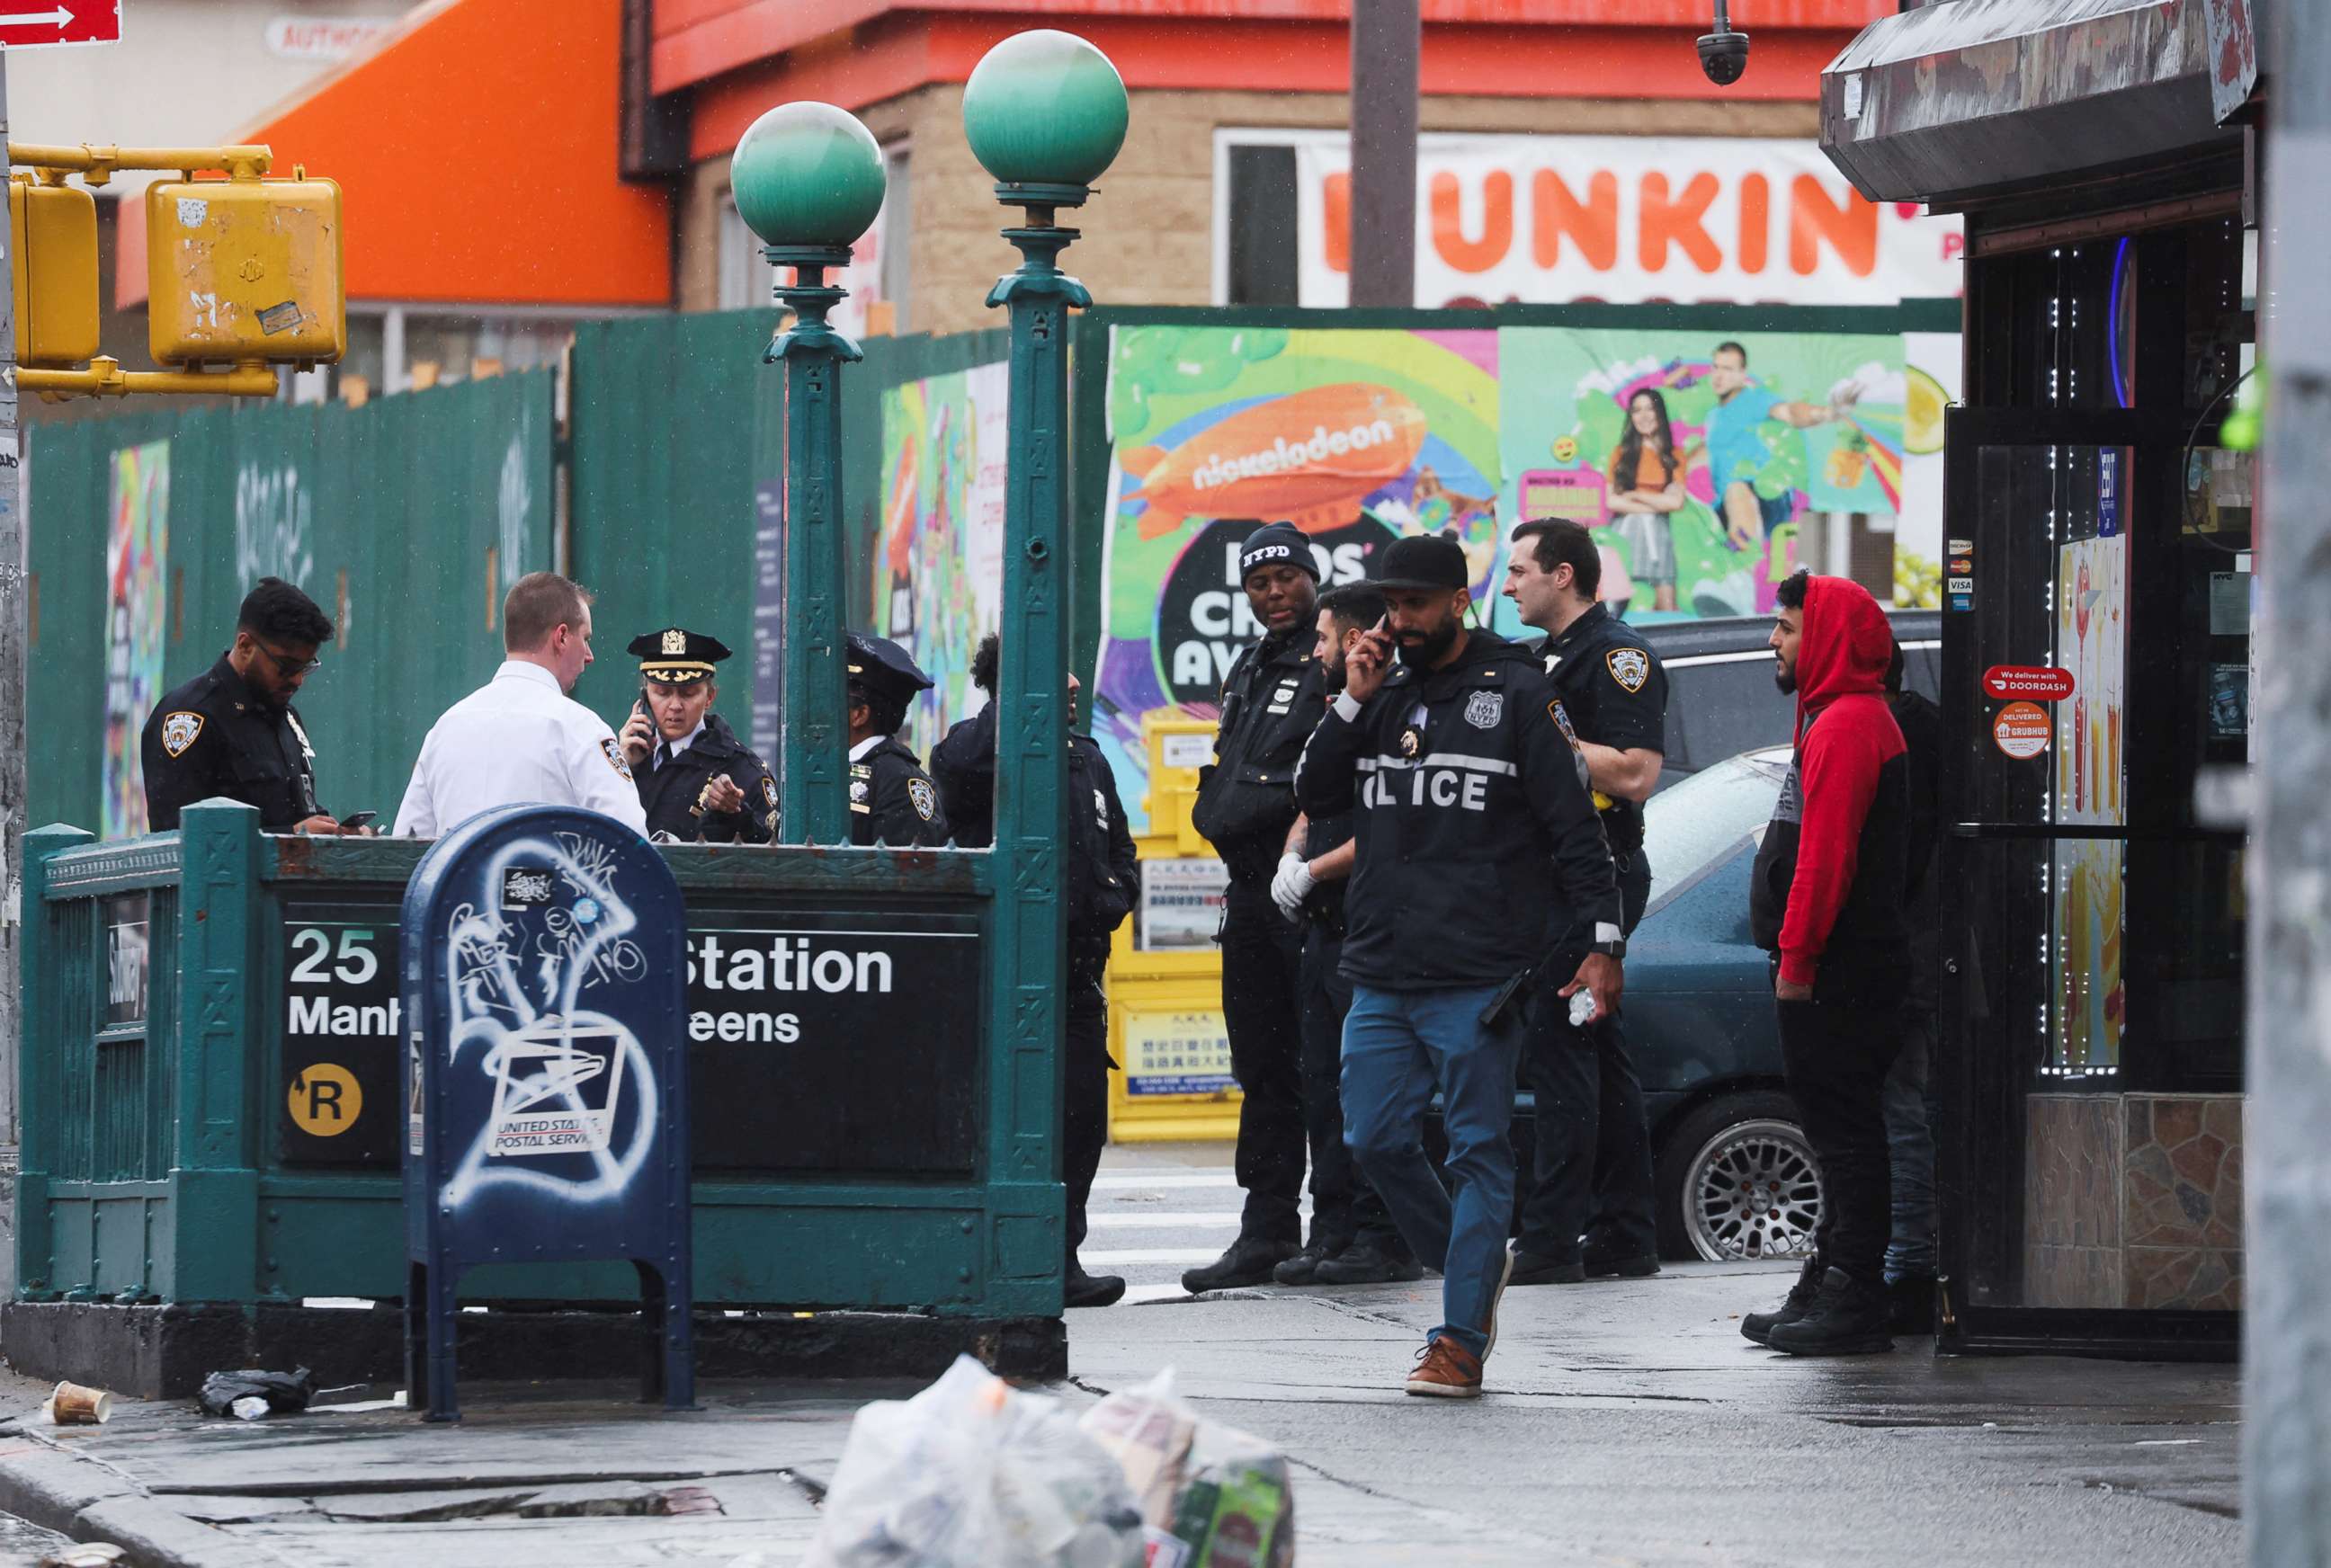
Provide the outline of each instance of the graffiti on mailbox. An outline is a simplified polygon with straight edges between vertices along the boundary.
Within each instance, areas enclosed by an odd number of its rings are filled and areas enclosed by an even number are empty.
[[[642,977],[648,967],[607,847],[569,832],[512,841],[487,860],[479,897],[455,905],[449,917],[449,1068],[476,1071],[492,1083],[491,1112],[444,1189],[444,1200],[457,1208],[477,1191],[505,1183],[585,1202],[624,1192],[648,1158],[659,1115],[658,1089],[641,1043],[625,1023],[588,1005],[587,992]],[[538,1164],[552,1156],[584,1156],[583,1163]]]

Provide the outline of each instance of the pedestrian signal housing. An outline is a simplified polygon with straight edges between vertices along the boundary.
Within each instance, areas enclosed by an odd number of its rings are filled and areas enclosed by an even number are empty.
[[[55,368],[79,366],[97,355],[100,345],[98,230],[94,197],[83,188],[37,182],[33,176],[19,175],[9,180],[9,208],[15,310],[14,351],[20,366]]]
[[[340,194],[337,183],[296,170],[290,180],[268,180],[240,171],[227,179],[159,181],[147,190],[149,348],[156,362],[170,366],[337,363],[346,351],[347,336]]]

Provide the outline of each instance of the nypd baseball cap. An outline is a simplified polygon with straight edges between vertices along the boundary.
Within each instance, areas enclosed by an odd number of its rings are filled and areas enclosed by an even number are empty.
[[[1470,587],[1470,571],[1463,548],[1455,539],[1441,534],[1403,537],[1384,549],[1374,584],[1380,589],[1430,590],[1461,590]]]
[[[1321,576],[1308,537],[1290,521],[1276,521],[1266,525],[1247,537],[1240,552],[1241,583],[1252,572],[1264,565],[1289,565],[1310,575],[1316,581]]]

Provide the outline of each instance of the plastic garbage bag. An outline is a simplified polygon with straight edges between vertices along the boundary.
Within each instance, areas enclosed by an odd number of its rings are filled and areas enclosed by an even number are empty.
[[[1056,1400],[1014,1391],[966,1355],[930,1387],[906,1402],[875,1402],[858,1411],[823,1506],[823,1521],[804,1568],[1142,1568],[1145,1552],[1139,1509],[1118,1464]]]
[[[306,1410],[316,1391],[313,1373],[302,1366],[290,1373],[253,1370],[213,1373],[207,1376],[199,1392],[200,1410],[207,1416],[223,1417],[239,1413],[234,1407],[239,1401],[255,1397],[265,1401],[269,1411],[279,1413],[297,1413]]]
[[[1080,1425],[1118,1459],[1141,1504],[1148,1542],[1148,1568],[1292,1568],[1295,1544],[1294,1497],[1286,1458],[1259,1437],[1203,1418],[1176,1396],[1170,1368],[1143,1385],[1113,1392],[1085,1412]]]

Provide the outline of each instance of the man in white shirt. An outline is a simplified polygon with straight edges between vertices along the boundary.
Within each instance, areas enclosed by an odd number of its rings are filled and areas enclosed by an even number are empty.
[[[505,804],[537,803],[576,806],[604,813],[645,835],[646,820],[629,765],[611,727],[567,695],[593,660],[591,594],[562,575],[545,572],[523,576],[508,593],[501,613],[507,658],[490,682],[449,708],[427,736],[393,828],[396,836],[438,837],[480,811]]]

